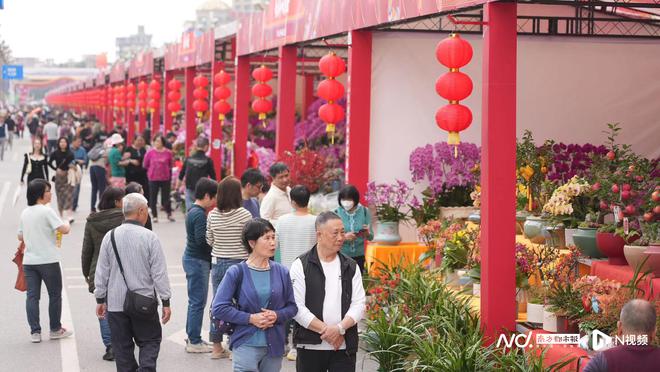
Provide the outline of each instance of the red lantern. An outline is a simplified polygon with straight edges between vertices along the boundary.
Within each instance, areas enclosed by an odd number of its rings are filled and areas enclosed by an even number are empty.
[[[224,120],[226,114],[230,112],[231,110],[231,105],[227,102],[224,100],[220,100],[215,103],[213,107],[214,112],[218,113],[219,115],[220,120]]]
[[[180,111],[181,107],[179,100],[181,99],[181,95],[180,91],[181,87],[181,82],[176,79],[172,79],[167,82],[168,92],[167,97],[169,102],[167,106],[168,111],[170,112],[172,116],[176,116],[179,111]],[[171,108],[175,108],[174,110]]]
[[[449,104],[440,108],[436,113],[435,117],[437,125],[442,129],[449,132],[448,144],[458,145],[460,142],[459,132],[468,128],[472,121],[472,114],[469,108],[460,104]]]
[[[231,81],[231,75],[227,73],[223,70],[219,71],[214,77],[214,85],[221,86],[229,84]]]
[[[181,94],[180,92],[175,90],[176,91],[170,91],[168,94],[168,100],[171,101],[179,101],[181,98]]]
[[[208,78],[207,78],[203,75],[199,74],[201,75],[197,75],[193,80],[193,85],[196,87],[203,87],[201,88],[208,86],[209,82]]]
[[[201,100],[205,100],[208,96],[208,91],[203,88],[198,88],[200,87],[196,88],[195,88],[193,92],[193,97],[196,99]]]
[[[339,105],[335,103],[328,103],[321,106],[318,113],[320,118],[325,122],[331,124],[329,125],[334,125],[339,122],[345,119],[345,114],[343,108]]]
[[[259,84],[255,84],[252,88],[252,94],[257,97],[266,97],[272,94],[272,88],[270,85],[263,83],[257,83]]]
[[[346,70],[346,65],[342,58],[338,57],[334,52],[331,52],[320,59],[319,64],[319,68],[323,74],[328,77],[335,78],[343,74]]]
[[[265,119],[266,113],[270,112],[271,111],[273,106],[271,101],[266,99],[260,98],[255,100],[254,100],[252,104],[252,108],[254,111],[259,113],[259,117],[261,121],[262,120]]]
[[[440,128],[449,132],[448,143],[457,146],[460,142],[460,132],[468,128],[472,121],[472,114],[469,108],[458,103],[470,95],[473,89],[473,84],[469,76],[457,70],[468,64],[472,58],[473,52],[471,45],[457,34],[451,34],[449,37],[439,42],[436,48],[436,59],[451,70],[441,76],[436,80],[436,92],[442,97],[448,100],[449,104],[439,109],[436,113],[436,123]],[[453,154],[458,157],[458,150],[456,146]]]
[[[273,72],[267,67],[262,65],[254,70],[253,69],[252,75],[255,80],[261,82],[265,82],[270,81],[273,77]]]
[[[147,85],[146,81],[143,80],[138,83],[138,90],[142,91],[146,91],[148,86],[148,83]]]
[[[198,112],[198,116],[201,116],[203,112],[207,111],[208,109],[208,104],[206,101],[199,99],[201,100],[195,100],[193,103],[193,109]]]
[[[176,79],[171,79],[167,84],[168,89],[171,90],[179,90],[181,87],[181,83],[180,81]]]
[[[344,96],[345,90],[343,85],[335,79],[328,79],[323,81],[318,85],[317,92],[318,96],[326,100],[326,101],[333,102],[338,100]]]
[[[218,100],[224,100],[228,99],[231,95],[231,90],[228,88],[224,86],[219,86],[214,89],[214,97]]]
[[[179,110],[180,112],[181,106],[179,102],[170,102],[167,107],[168,109],[168,111],[172,112],[172,114],[174,117]]]
[[[149,89],[153,91],[157,91],[160,92],[161,86],[160,82],[158,80],[154,79],[149,84]]]
[[[457,34],[450,34],[449,37],[439,42],[436,48],[436,57],[439,62],[450,69],[458,69],[468,64],[473,56],[473,51],[470,43],[463,39]]]
[[[473,89],[473,83],[469,76],[461,72],[456,71],[456,72],[451,71],[440,76],[436,82],[436,92],[442,97],[450,101],[459,101],[463,100],[469,96]]]

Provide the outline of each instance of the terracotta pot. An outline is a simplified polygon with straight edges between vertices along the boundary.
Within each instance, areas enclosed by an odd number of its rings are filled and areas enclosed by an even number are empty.
[[[643,254],[648,257],[646,262],[649,267],[653,272],[653,273],[656,278],[660,278],[660,245],[654,244],[649,246],[647,250]]]
[[[639,267],[647,256],[643,253],[650,247],[646,246],[626,245],[624,247],[624,255],[628,264],[634,271]],[[641,269],[640,267],[640,272],[645,272],[650,269],[647,261]]]
[[[625,242],[623,238],[613,233],[606,233],[598,232],[596,235],[596,240],[598,248],[604,255],[608,257],[608,263],[611,265],[628,265],[624,255],[624,248]]]
[[[548,225],[548,221],[540,217],[536,216],[530,216],[526,218],[523,228],[524,232],[524,236],[531,241],[536,244],[541,244],[545,242],[545,238],[543,234],[543,229]]]
[[[542,324],[544,319],[544,304],[534,304],[527,302],[527,322],[533,323]]]
[[[576,246],[584,255],[589,257],[596,258],[604,258],[603,254],[599,250],[596,243],[596,237],[597,229],[593,228],[579,228],[573,235],[573,239]]]

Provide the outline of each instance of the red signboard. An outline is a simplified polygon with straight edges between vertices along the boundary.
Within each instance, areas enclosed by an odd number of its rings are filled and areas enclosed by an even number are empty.
[[[149,51],[145,52],[141,52],[134,58],[130,62],[128,74],[130,79],[151,75],[153,72],[153,52]]]
[[[196,66],[212,62],[214,50],[214,35],[212,30],[198,35],[192,32],[183,33],[180,43],[167,46],[164,58],[165,66],[166,71],[173,70],[187,67]]]
[[[110,73],[110,82],[113,83],[123,81],[125,80],[125,66],[123,61],[119,61],[112,66]]]
[[[237,35],[238,56],[275,48],[282,45],[321,38],[357,29],[376,26],[380,24],[399,21],[482,4],[492,0],[332,0],[271,0],[268,7],[265,11],[248,15],[240,20]]]

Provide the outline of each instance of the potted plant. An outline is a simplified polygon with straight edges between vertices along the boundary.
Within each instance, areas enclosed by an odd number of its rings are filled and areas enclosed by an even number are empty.
[[[549,266],[549,270],[546,270],[546,280],[549,284],[549,291],[547,297],[547,301],[544,311],[544,316],[543,329],[551,332],[568,333],[567,328],[574,328],[577,332],[577,325],[576,320],[581,313],[579,311],[582,307],[579,293],[573,289],[572,284],[578,278],[578,266],[581,255],[578,249],[573,246],[569,246],[569,253],[560,255],[554,263]]]
[[[398,180],[393,184],[377,184],[374,182],[370,182],[367,187],[367,192],[365,196],[367,203],[375,208],[378,221],[376,228],[376,232],[373,241],[383,244],[388,244],[397,245],[401,240],[399,233],[399,223],[408,219],[408,212],[403,210],[411,203],[412,197],[412,188],[403,181]]]
[[[535,273],[535,258],[528,246],[517,242],[515,246],[516,270],[516,300],[518,304],[518,312],[522,313],[527,311],[527,291],[529,288],[529,278]]]
[[[527,321],[530,323],[543,324],[544,320],[544,311],[547,292],[547,288],[544,286],[531,286],[527,291]]]
[[[585,221],[579,224],[577,230],[573,235],[573,240],[575,245],[581,252],[584,256],[597,259],[606,257],[598,250],[596,242],[596,235],[599,225],[593,221],[595,218],[593,214],[588,214]]]
[[[649,247],[650,244],[658,240],[658,231],[660,224],[656,222],[639,222],[635,221],[639,226],[634,226],[626,235],[625,231],[622,235],[623,240],[629,241],[636,237],[638,239],[634,241],[634,244],[626,244],[624,247],[624,255],[629,266],[634,270],[638,268],[643,271],[649,270],[649,266],[646,257],[645,252]]]
[[[459,231],[446,241],[443,252],[443,257],[441,266],[441,270],[445,273],[445,279],[447,283],[458,284],[459,278],[457,271],[466,267],[469,255],[468,246],[469,243],[463,231]]]
[[[575,176],[566,183],[554,190],[553,194],[543,208],[543,212],[550,214],[552,223],[546,230],[549,232],[548,236],[551,245],[559,248],[563,248],[567,245],[573,245],[573,236],[580,222],[585,220],[587,213],[588,213],[591,199],[588,195],[591,191],[591,186],[581,177]],[[565,233],[564,237],[561,233]]]
[[[471,194],[478,182],[479,176],[480,148],[473,144],[463,142],[456,146],[447,144],[443,141],[417,148],[410,154],[409,165],[413,183],[428,183],[428,187],[425,192],[425,196],[431,198],[440,209],[441,217],[455,219],[459,218],[466,219],[475,211]]]
[[[628,265],[624,255],[624,247],[628,241],[628,243],[637,239],[637,236],[630,236],[626,242],[622,236],[624,235],[622,228],[617,228],[615,224],[606,224],[599,228],[596,235],[596,241],[598,248],[608,259],[608,263],[611,265]]]

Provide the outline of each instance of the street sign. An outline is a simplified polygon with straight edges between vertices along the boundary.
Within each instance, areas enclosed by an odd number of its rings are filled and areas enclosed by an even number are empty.
[[[2,68],[2,79],[5,80],[23,80],[23,66],[21,65],[3,65]]]
[[[4,9],[4,3],[3,5],[4,1],[5,0],[0,0],[0,9]]]

